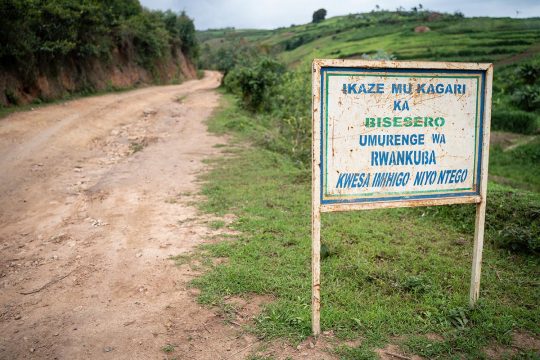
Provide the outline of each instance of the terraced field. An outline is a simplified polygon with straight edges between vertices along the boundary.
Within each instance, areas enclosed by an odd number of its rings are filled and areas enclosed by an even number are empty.
[[[231,40],[241,38],[279,53],[278,57],[287,64],[295,66],[309,64],[312,58],[353,58],[382,51],[393,55],[399,60],[414,60],[497,62],[501,62],[518,54],[527,53],[532,56],[540,52],[540,18],[522,19],[498,18],[464,18],[453,15],[422,13],[406,13],[402,15],[395,13],[382,12],[335,17],[318,24],[309,24],[273,30],[235,30],[231,29],[211,30],[199,33],[200,40],[212,48]],[[424,26],[430,29],[426,32],[415,32],[415,28]]]

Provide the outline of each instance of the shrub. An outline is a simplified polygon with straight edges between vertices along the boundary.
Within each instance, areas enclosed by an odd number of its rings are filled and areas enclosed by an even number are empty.
[[[366,53],[362,54],[361,58],[367,60],[395,60],[396,56],[383,50],[379,50],[375,53],[370,53],[372,54]]]
[[[235,68],[229,72],[224,80],[225,85],[228,90],[239,95],[242,100],[243,107],[251,111],[255,111],[268,110],[271,102],[269,100],[275,92],[275,88],[285,70],[285,66],[276,61],[269,58],[263,58],[252,65],[244,66],[240,66]]]
[[[494,107],[492,117],[492,128],[495,130],[504,130],[527,134],[531,134],[538,131],[540,124],[540,85],[538,80],[540,80],[540,62],[538,58],[534,58],[523,62],[519,65],[509,65],[500,68],[497,72],[493,86],[494,102]]]
[[[528,111],[532,111],[540,109],[540,85],[524,85],[514,92],[512,96],[512,100],[515,105],[524,110]]]
[[[146,68],[150,68],[153,64],[154,60],[161,58],[166,55],[171,38],[163,23],[159,21],[159,15],[148,11],[144,11],[141,13],[132,17],[125,22],[124,34],[129,34],[128,36],[132,38],[133,44],[136,50],[138,63]]]
[[[519,66],[517,69],[517,72],[518,76],[522,79],[524,83],[529,84],[531,85],[536,83],[540,78],[540,64],[538,63],[530,63]],[[514,39],[513,42],[515,42]]]
[[[272,112],[271,116],[275,118],[278,123],[277,126],[280,135],[288,146],[288,148],[281,151],[287,153],[294,159],[305,165],[309,164],[311,153],[311,84],[309,74],[301,72],[288,72],[283,76],[282,80],[278,85],[275,92],[276,94],[272,99]]]
[[[285,51],[290,51],[295,49],[316,39],[316,36],[312,34],[302,34],[302,35],[291,37],[293,38],[288,39],[285,41],[283,46]]]
[[[176,26],[178,30],[178,34],[180,39],[182,51],[188,56],[194,58],[198,57],[199,50],[194,23],[192,19],[188,17],[184,10],[176,19]]]
[[[266,128],[254,141],[260,145],[272,151],[287,154],[301,166],[309,164],[311,153],[311,85],[309,73],[301,72],[285,72],[282,65],[267,58],[263,58],[248,64],[237,66],[225,77],[224,83],[227,90],[239,96],[243,107],[253,112],[265,111],[264,113],[254,117],[253,121]]]

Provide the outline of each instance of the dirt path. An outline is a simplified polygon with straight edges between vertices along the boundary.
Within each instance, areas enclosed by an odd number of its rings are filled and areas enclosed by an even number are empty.
[[[218,104],[218,95],[214,90],[219,84],[219,73],[208,72],[205,78],[174,86],[151,87],[124,93],[87,98],[11,115],[0,122],[0,358],[93,359],[229,359],[242,358],[255,341],[234,327],[226,325],[210,311],[195,304],[193,292],[185,287],[191,276],[189,268],[178,269],[168,257],[188,251],[214,233],[191,205],[197,190],[196,177],[204,168],[203,159],[219,152],[215,145],[226,141],[207,133],[203,122]],[[175,350],[168,354],[161,349],[169,343]]]

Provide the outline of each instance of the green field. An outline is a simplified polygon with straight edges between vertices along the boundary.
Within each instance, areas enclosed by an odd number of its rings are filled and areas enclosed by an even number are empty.
[[[540,158],[538,90],[540,19],[463,18],[455,15],[433,15],[427,12],[380,12],[331,18],[322,22],[273,30],[212,30],[200,33],[203,63],[221,48],[220,57],[228,56],[227,49],[254,56],[241,47],[253,46],[258,52],[287,64],[289,71],[265,78],[268,61],[233,59],[224,85],[235,95],[224,94],[222,107],[209,122],[210,131],[233,136],[226,156],[211,160],[212,171],[205,176],[203,211],[221,215],[231,213],[237,218],[229,227],[240,233],[201,247],[189,258],[178,258],[181,263],[205,264],[206,272],[191,283],[202,290],[199,301],[220,308],[227,321],[234,321],[236,309],[225,300],[235,295],[250,298],[262,294],[273,299],[246,329],[265,341],[284,340],[296,345],[311,334],[310,305],[311,288],[310,245],[311,172],[309,158],[311,123],[309,65],[313,58],[389,57],[404,60],[482,61],[495,63],[492,136],[485,243],[480,302],[470,309],[468,299],[474,225],[474,206],[467,205],[322,214],[322,327],[338,340],[332,351],[339,359],[377,359],[376,351],[390,344],[398,346],[403,356],[421,355],[426,358],[492,358],[539,359],[540,287]],[[263,346],[252,350],[252,359],[272,359]],[[256,91],[267,85],[268,91],[261,91],[262,103],[255,103],[245,90]],[[428,25],[430,32],[416,33],[414,28]],[[528,346],[516,340],[519,336],[529,339]],[[215,265],[211,258],[226,258]]]

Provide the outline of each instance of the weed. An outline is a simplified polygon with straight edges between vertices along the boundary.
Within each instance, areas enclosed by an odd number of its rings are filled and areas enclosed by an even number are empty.
[[[174,351],[175,350],[175,346],[171,344],[167,344],[161,348],[162,351],[166,353],[170,353]]]
[[[460,330],[464,330],[467,326],[469,323],[469,319],[468,315],[470,311],[470,308],[458,307],[459,308],[450,309],[448,314],[447,317],[450,323],[456,328]]]
[[[130,148],[131,154],[133,154],[143,150],[145,146],[145,144],[141,142],[131,142],[130,144]]]
[[[414,276],[409,276],[405,278],[402,284],[402,288],[406,291],[416,293],[422,293],[427,291],[430,287],[429,281],[425,278],[426,277],[413,275]]]

